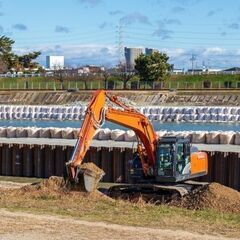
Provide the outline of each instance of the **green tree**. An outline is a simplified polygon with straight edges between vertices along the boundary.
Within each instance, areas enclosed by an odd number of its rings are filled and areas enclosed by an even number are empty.
[[[0,39],[0,64],[1,64],[0,68],[5,71],[6,69],[10,69],[15,66],[14,65],[16,60],[16,55],[12,53],[12,45],[15,43],[14,40],[11,39],[5,36],[1,36]]]
[[[139,76],[141,81],[147,82],[151,82],[156,81],[163,83],[169,76],[169,71],[171,70],[171,66],[168,62],[169,58],[165,53],[154,52],[156,53],[154,53],[150,55],[145,55],[141,54],[135,61],[136,65],[135,64],[135,68]]]
[[[17,55],[13,53],[12,48],[12,47],[15,42],[15,41],[5,36],[1,36],[0,39],[0,71],[5,72],[10,70],[14,68],[14,69],[18,71],[22,69],[23,68],[34,68],[38,67],[38,63],[33,61],[42,53],[40,52],[33,52],[20,56]]]
[[[24,68],[34,68],[38,67],[38,63],[37,62],[33,62],[33,60],[34,60],[41,55],[41,52],[37,51],[38,52],[33,52],[20,56],[18,56],[18,61],[20,65]]]
[[[0,58],[0,73],[4,73],[7,72],[8,68],[6,62],[5,63],[1,57]]]

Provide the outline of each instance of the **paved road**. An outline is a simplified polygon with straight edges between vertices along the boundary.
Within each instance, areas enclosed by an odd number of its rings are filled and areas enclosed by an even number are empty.
[[[62,146],[74,146],[76,142],[76,140],[68,139],[60,139],[40,138],[0,138],[0,143],[5,144],[17,144],[38,145],[43,145]],[[196,146],[199,150],[210,151],[231,152],[235,152],[240,153],[240,147],[239,145],[215,144],[216,145],[212,144],[211,145],[207,144],[193,144],[193,146]],[[129,142],[105,140],[93,140],[91,144],[91,146],[96,147],[117,147],[130,148],[135,147],[136,149],[137,143],[135,142]]]

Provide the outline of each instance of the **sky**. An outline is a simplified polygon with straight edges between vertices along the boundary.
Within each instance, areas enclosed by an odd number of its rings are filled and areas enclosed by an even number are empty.
[[[192,63],[190,59],[194,58],[194,67],[201,67],[204,63],[207,67],[216,68],[226,68],[240,65],[240,0],[120,0],[18,0],[0,0],[0,35],[5,35],[15,40],[14,51],[20,55],[30,51],[42,51],[39,60],[41,64],[45,64],[46,55],[64,55],[66,66],[79,66],[90,64],[113,66],[124,60],[122,47],[151,47],[167,53],[170,58],[170,63],[174,64],[175,68],[190,68]]]

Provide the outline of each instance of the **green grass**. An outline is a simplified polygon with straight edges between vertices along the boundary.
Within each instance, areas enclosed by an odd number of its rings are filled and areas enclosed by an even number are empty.
[[[49,77],[29,77],[27,78],[0,78],[0,89],[25,89],[26,87],[26,80],[28,83],[28,89],[44,89],[55,90],[59,90],[61,89],[61,85],[60,81]],[[84,82],[75,80],[64,80],[64,88],[67,89],[85,89],[85,87]],[[100,82],[96,80],[95,81],[91,81],[87,82],[87,88],[89,89],[93,88],[91,89],[103,88],[103,82]]]
[[[170,89],[189,89],[194,88],[198,89],[203,87],[203,82],[207,80],[211,82],[211,88],[224,88],[224,81],[232,82],[232,88],[240,88],[240,74],[233,74],[235,75],[227,74],[205,74],[203,75],[171,75],[169,79],[165,83],[165,88]],[[0,78],[0,89],[25,89],[25,82],[28,81],[28,89],[42,89],[59,90],[61,89],[61,85],[60,81],[51,77],[31,77],[27,78]],[[64,79],[64,89],[85,89],[85,85],[83,81],[71,79]],[[87,81],[87,89],[95,89],[104,88],[104,82],[97,79]],[[114,81],[114,89],[122,89],[123,83],[115,78],[109,78],[108,82],[109,81]],[[140,86],[141,89],[151,89],[153,85],[146,83],[147,84],[141,83]],[[128,88],[130,88],[131,82],[137,81],[136,76],[133,80],[128,82]]]
[[[216,74],[218,75],[212,74],[206,74],[204,75],[172,75],[168,81],[168,85],[170,84],[172,88],[176,88],[178,86],[181,88],[187,88],[185,87],[192,88],[202,88],[202,86],[203,82],[207,80],[211,82],[212,86],[212,88],[223,88],[224,86],[224,82],[232,82],[232,87],[234,88],[238,86],[238,82],[240,85],[240,74],[233,74],[235,75],[227,74]]]
[[[35,77],[21,78],[23,77],[15,78],[11,78],[7,77],[9,78],[0,78],[0,89],[25,89],[26,87],[26,80],[28,83],[28,89],[42,89],[57,90],[61,90],[61,84],[59,80],[55,79],[52,77]],[[87,85],[87,89],[95,89],[104,88],[104,82],[96,79],[97,80],[91,80],[87,81],[86,86],[84,82],[76,79],[77,80],[71,79],[64,79],[64,83],[63,85],[64,89],[84,89]],[[122,82],[115,79],[109,78],[109,82],[114,80],[114,88],[117,89],[121,89],[122,87]]]
[[[7,181],[19,183],[31,183],[29,184],[39,182],[43,179],[39,178],[34,178],[24,177],[20,177],[4,176],[0,176],[0,181]]]

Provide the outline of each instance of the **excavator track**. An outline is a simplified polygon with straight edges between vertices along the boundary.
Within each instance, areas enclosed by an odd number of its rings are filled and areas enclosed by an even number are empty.
[[[201,191],[202,187],[208,185],[208,183],[191,181],[185,181],[187,182],[179,183],[174,185],[154,184],[133,184],[117,185],[110,187],[108,191],[108,195],[113,198],[129,200],[134,200],[137,198],[141,197],[144,201],[158,203],[166,203],[174,199],[183,197],[193,192]]]

